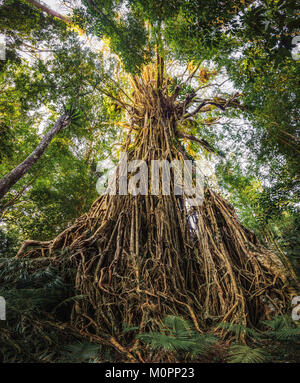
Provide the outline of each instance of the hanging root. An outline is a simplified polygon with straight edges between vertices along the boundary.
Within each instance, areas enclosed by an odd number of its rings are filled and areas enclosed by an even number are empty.
[[[231,206],[221,196],[206,187],[202,204],[189,209],[184,196],[169,195],[103,195],[95,201],[90,210],[51,242],[37,243],[27,242],[20,250],[17,256],[46,257],[60,268],[62,276],[87,298],[74,303],[70,319],[72,326],[89,339],[112,345],[131,360],[135,359],[133,354],[139,346],[132,332],[124,333],[123,326],[138,327],[140,333],[159,330],[164,317],[169,314],[189,318],[200,333],[216,327],[223,322],[237,323],[249,326],[258,326],[260,320],[267,317],[267,305],[272,305],[275,314],[284,312],[288,304],[288,288],[291,276],[277,256],[257,243],[255,236],[241,225]],[[147,69],[143,81],[133,79],[135,102],[132,108],[131,122],[135,129],[134,144],[126,147],[129,159],[143,159],[148,165],[152,159],[184,161],[186,154],[176,139],[175,131],[178,120],[185,112],[185,108],[176,102],[173,95],[169,96],[160,82],[160,91],[151,83],[151,69]],[[25,253],[25,247],[29,245],[34,246]]]

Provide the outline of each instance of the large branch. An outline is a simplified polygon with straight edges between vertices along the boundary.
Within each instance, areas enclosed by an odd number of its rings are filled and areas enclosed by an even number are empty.
[[[178,132],[176,134],[178,138],[185,138],[198,143],[202,146],[208,151],[215,154],[219,154],[208,142],[203,139],[200,139],[186,133]]]
[[[51,9],[45,6],[34,0],[25,0],[29,3],[40,9],[44,12],[53,17],[54,17],[58,18],[67,23],[70,23],[70,20],[66,17]]]
[[[223,98],[221,98],[215,97],[214,99],[210,100],[200,100],[199,99],[200,103],[197,108],[193,111],[189,113],[184,115],[184,119],[187,119],[203,111],[207,111],[208,110],[203,110],[202,108],[209,105],[214,106],[215,106],[223,111],[224,111],[228,108],[234,108],[244,110],[246,110],[246,108],[243,104],[242,106],[237,99],[240,95],[241,94],[236,93],[236,94],[231,97],[231,98],[227,100]]]
[[[70,124],[70,115],[64,114],[58,119],[54,125],[45,135],[39,144],[33,152],[21,163],[9,173],[4,176],[0,181],[0,200],[9,191],[11,187],[19,181],[31,168],[35,163],[37,163],[45,151],[55,135],[59,133],[62,129]]]
[[[37,8],[48,14],[50,16],[55,17],[63,21],[70,26],[72,26],[72,20],[69,18],[61,14],[42,4],[37,1],[33,0],[24,0],[31,4],[35,6]],[[77,27],[80,32],[80,33],[85,34],[85,31],[83,30],[77,25]]]

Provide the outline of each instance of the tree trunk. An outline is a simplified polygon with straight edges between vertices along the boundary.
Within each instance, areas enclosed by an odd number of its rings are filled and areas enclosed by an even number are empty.
[[[199,332],[213,330],[225,335],[226,330],[220,330],[219,325],[225,322],[247,326],[258,326],[261,320],[266,318],[266,306],[271,303],[276,313],[283,313],[287,306],[287,291],[290,275],[278,257],[255,241],[252,234],[243,227],[230,204],[219,195],[207,187],[204,193],[203,203],[196,206],[189,206],[186,195],[175,195],[173,183],[170,184],[171,192],[165,195],[160,184],[159,192],[146,195],[124,195],[119,188],[117,195],[105,194],[98,198],[87,213],[77,219],[73,224],[49,243],[44,244],[24,243],[17,256],[45,257],[59,267],[63,280],[68,280],[85,299],[74,303],[70,317],[70,325],[81,335],[95,341],[110,339],[110,344],[122,352],[132,353],[139,350],[139,341],[135,339],[133,332],[124,334],[124,323],[130,327],[139,328],[139,333],[160,331],[165,315],[175,315],[191,320]],[[123,148],[130,160],[144,160],[151,172],[151,160],[182,161],[188,159],[185,149],[177,140],[176,134],[177,128],[186,113],[186,102],[177,101],[173,94],[169,94],[168,85],[161,72],[156,83],[157,73],[151,65],[145,68],[142,78],[132,78],[134,100],[130,115],[132,126],[136,131],[130,134]]]
[[[70,22],[68,18],[49,8],[45,6],[34,0],[25,0],[29,3],[40,9],[44,12],[45,12],[49,15],[53,17],[59,18],[60,19],[65,22],[69,23]]]
[[[57,134],[65,127],[70,124],[70,119],[68,115],[64,114],[59,118],[51,129],[46,133],[44,137],[34,151],[21,163],[16,167],[9,173],[4,176],[0,181],[0,199],[2,199],[12,186],[22,178],[41,157],[45,151],[55,135]]]

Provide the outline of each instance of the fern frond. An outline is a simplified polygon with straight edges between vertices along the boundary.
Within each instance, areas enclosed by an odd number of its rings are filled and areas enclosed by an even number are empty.
[[[254,338],[258,338],[260,337],[260,333],[257,331],[242,324],[236,324],[224,322],[225,323],[220,323],[218,327],[221,328],[225,329],[234,334],[239,340],[242,336],[246,336]]]
[[[164,351],[189,353],[195,355],[205,354],[212,345],[216,343],[217,338],[209,334],[199,334],[194,327],[192,323],[179,317],[173,316],[167,316],[164,320],[161,332],[154,332],[146,334],[142,334],[138,335],[138,339],[139,339],[150,345],[153,350],[163,349]]]
[[[166,335],[162,333],[156,332],[146,334],[142,334],[138,335],[138,339],[139,339],[150,345],[153,350],[157,350],[162,349],[169,352],[176,351],[190,352],[193,350],[193,346],[195,346],[195,342],[191,339],[186,338],[182,337],[180,338],[178,337],[176,338],[170,335]]]
[[[263,324],[270,328],[270,330],[264,332],[264,336],[271,339],[279,341],[292,341],[296,342],[300,340],[300,327],[293,321],[291,317],[286,315],[284,315],[273,318],[272,320],[262,321]]]
[[[232,363],[262,363],[266,362],[270,359],[270,355],[264,350],[260,348],[250,348],[249,346],[245,345],[235,345],[230,347],[229,354],[229,362]]]
[[[167,329],[170,330],[174,331],[177,333],[183,332],[184,333],[188,332],[191,333],[193,332],[193,328],[192,324],[188,321],[184,319],[173,315],[169,315],[164,319],[164,323]]]
[[[65,346],[65,349],[68,353],[68,358],[72,360],[84,362],[85,361],[89,361],[90,359],[94,359],[101,350],[101,345],[87,342],[79,342]]]
[[[270,320],[261,321],[261,323],[266,325],[266,326],[271,328],[276,331],[283,328],[293,326],[294,324],[292,320],[289,316],[284,315],[280,315]]]

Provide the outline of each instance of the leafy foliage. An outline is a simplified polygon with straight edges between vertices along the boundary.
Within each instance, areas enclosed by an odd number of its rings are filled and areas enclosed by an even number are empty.
[[[194,327],[192,323],[179,317],[169,315],[165,318],[163,326],[160,332],[155,332],[138,335],[138,338],[150,346],[154,350],[161,350],[182,353],[188,353],[193,357],[207,353],[211,347],[213,345],[217,342],[217,338],[209,334],[200,334]]]
[[[86,342],[78,342],[76,343],[67,345],[65,348],[67,352],[64,356],[67,362],[92,362],[97,360],[96,358],[99,353],[100,349],[101,351],[101,346],[99,345]]]
[[[229,353],[229,359],[230,363],[264,363],[270,360],[270,355],[264,350],[260,348],[250,348],[249,346],[245,345],[235,345],[230,348]]]
[[[284,316],[278,316],[271,320],[265,321],[262,323],[271,329],[264,333],[263,335],[271,339],[276,340],[280,342],[291,342],[291,343],[300,341],[300,329],[297,325],[290,317]]]
[[[260,323],[264,326],[264,330],[258,330],[238,324],[222,323],[220,327],[228,330],[237,336],[237,338],[242,334],[248,338],[254,345],[261,344],[264,348],[237,344],[230,347],[228,353],[229,363],[262,363],[271,361],[293,360],[299,354],[300,336],[300,331],[299,324],[292,320],[290,316],[277,316],[272,319],[263,321]]]
[[[53,321],[52,317],[49,313],[53,309],[64,299],[68,296],[73,295],[71,289],[62,280],[59,275],[58,270],[51,266],[47,266],[42,270],[37,271],[35,265],[34,261],[11,258],[0,258],[0,278],[1,284],[0,295],[5,298],[7,305],[7,321],[1,322],[0,333],[1,354],[4,361],[9,362],[15,361],[32,362],[46,362],[55,359],[59,354],[63,343],[68,342],[75,336],[66,328],[63,336],[60,331],[65,328],[63,325]],[[61,318],[63,319],[66,312],[60,311]],[[45,320],[42,325],[41,319]]]

